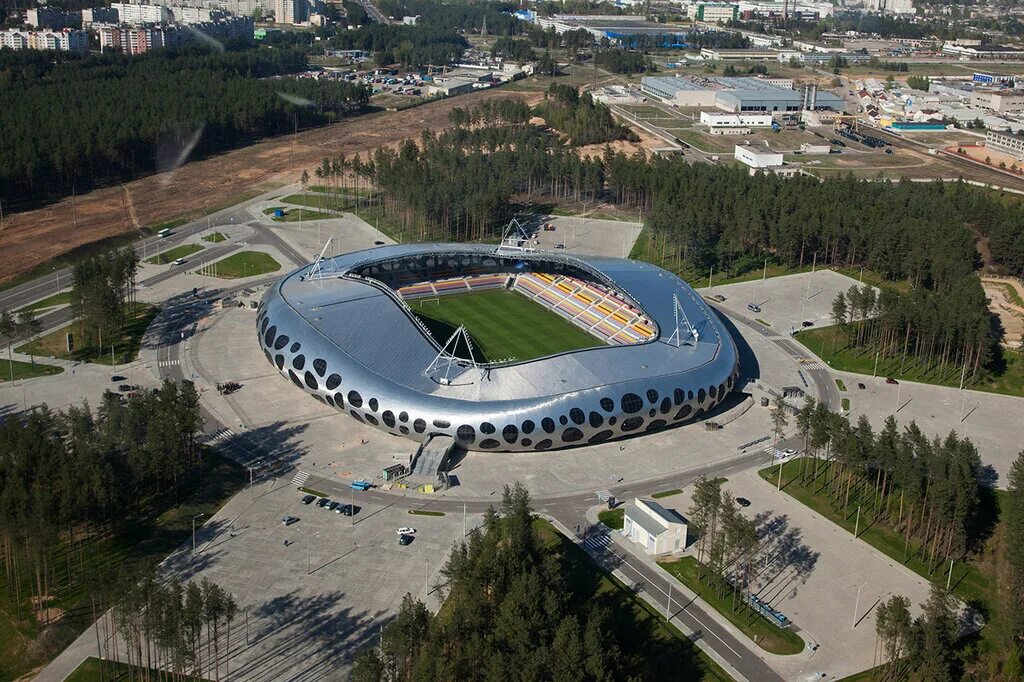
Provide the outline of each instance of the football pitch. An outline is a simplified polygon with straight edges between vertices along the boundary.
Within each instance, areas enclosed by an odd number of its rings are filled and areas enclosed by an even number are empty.
[[[511,359],[523,361],[566,351],[604,345],[598,338],[589,334],[558,315],[518,293],[502,289],[492,289],[483,291],[441,296],[436,299],[419,299],[408,302],[413,311],[423,320],[439,344],[443,345],[459,325],[464,325],[475,346],[474,360],[491,361]],[[461,344],[455,355],[469,358],[466,350]]]

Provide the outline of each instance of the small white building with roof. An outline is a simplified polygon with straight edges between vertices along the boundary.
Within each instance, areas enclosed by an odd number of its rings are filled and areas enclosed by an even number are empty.
[[[634,498],[633,502],[625,509],[622,533],[632,541],[643,547],[646,553],[652,555],[660,555],[683,550],[686,546],[688,525],[686,520],[675,512],[665,508],[653,500],[638,498]]]

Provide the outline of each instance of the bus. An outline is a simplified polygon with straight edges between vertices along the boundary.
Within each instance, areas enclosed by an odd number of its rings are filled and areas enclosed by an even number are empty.
[[[164,228],[166,229],[161,229],[157,234],[159,238],[165,238],[171,235],[171,230],[168,228]]]

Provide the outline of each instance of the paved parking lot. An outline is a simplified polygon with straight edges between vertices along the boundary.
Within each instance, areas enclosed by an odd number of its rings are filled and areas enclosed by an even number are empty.
[[[804,641],[820,645],[818,650],[807,656],[776,656],[757,650],[760,657],[786,678],[795,680],[812,679],[816,672],[825,672],[829,681],[872,667],[875,642],[874,613],[878,603],[892,595],[904,595],[912,601],[912,614],[927,597],[929,587],[926,581],[838,527],[764,481],[752,469],[728,476],[723,488],[752,502],[741,512],[758,523],[763,542],[767,544],[769,560],[762,564],[755,580],[757,594],[792,620]],[[686,515],[691,503],[692,486],[687,486],[681,494],[659,499],[662,505]],[[691,545],[688,552],[696,553],[696,545]]]
[[[801,329],[803,321],[812,322],[814,327],[831,325],[831,305],[837,293],[846,291],[852,286],[861,286],[857,280],[827,269],[820,269],[812,273],[795,274],[741,283],[702,288],[697,290],[709,298],[719,294],[727,299],[719,304],[721,308],[766,321],[773,330],[781,334],[788,334],[792,331]],[[751,302],[762,308],[759,313],[752,312],[747,307]]]

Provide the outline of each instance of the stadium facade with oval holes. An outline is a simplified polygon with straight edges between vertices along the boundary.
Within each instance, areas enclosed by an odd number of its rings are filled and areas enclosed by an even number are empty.
[[[721,403],[738,381],[738,353],[731,335],[703,300],[679,278],[650,264],[630,260],[469,244],[415,244],[386,246],[318,260],[281,278],[267,291],[257,315],[258,338],[268,361],[303,391],[359,421],[423,443],[436,434],[451,436],[463,448],[479,451],[539,451],[595,443],[657,430],[697,418]],[[419,298],[437,302],[450,294],[502,288],[526,297],[594,337],[594,346],[527,360],[482,361],[461,328],[446,338],[437,337],[410,308]]]

